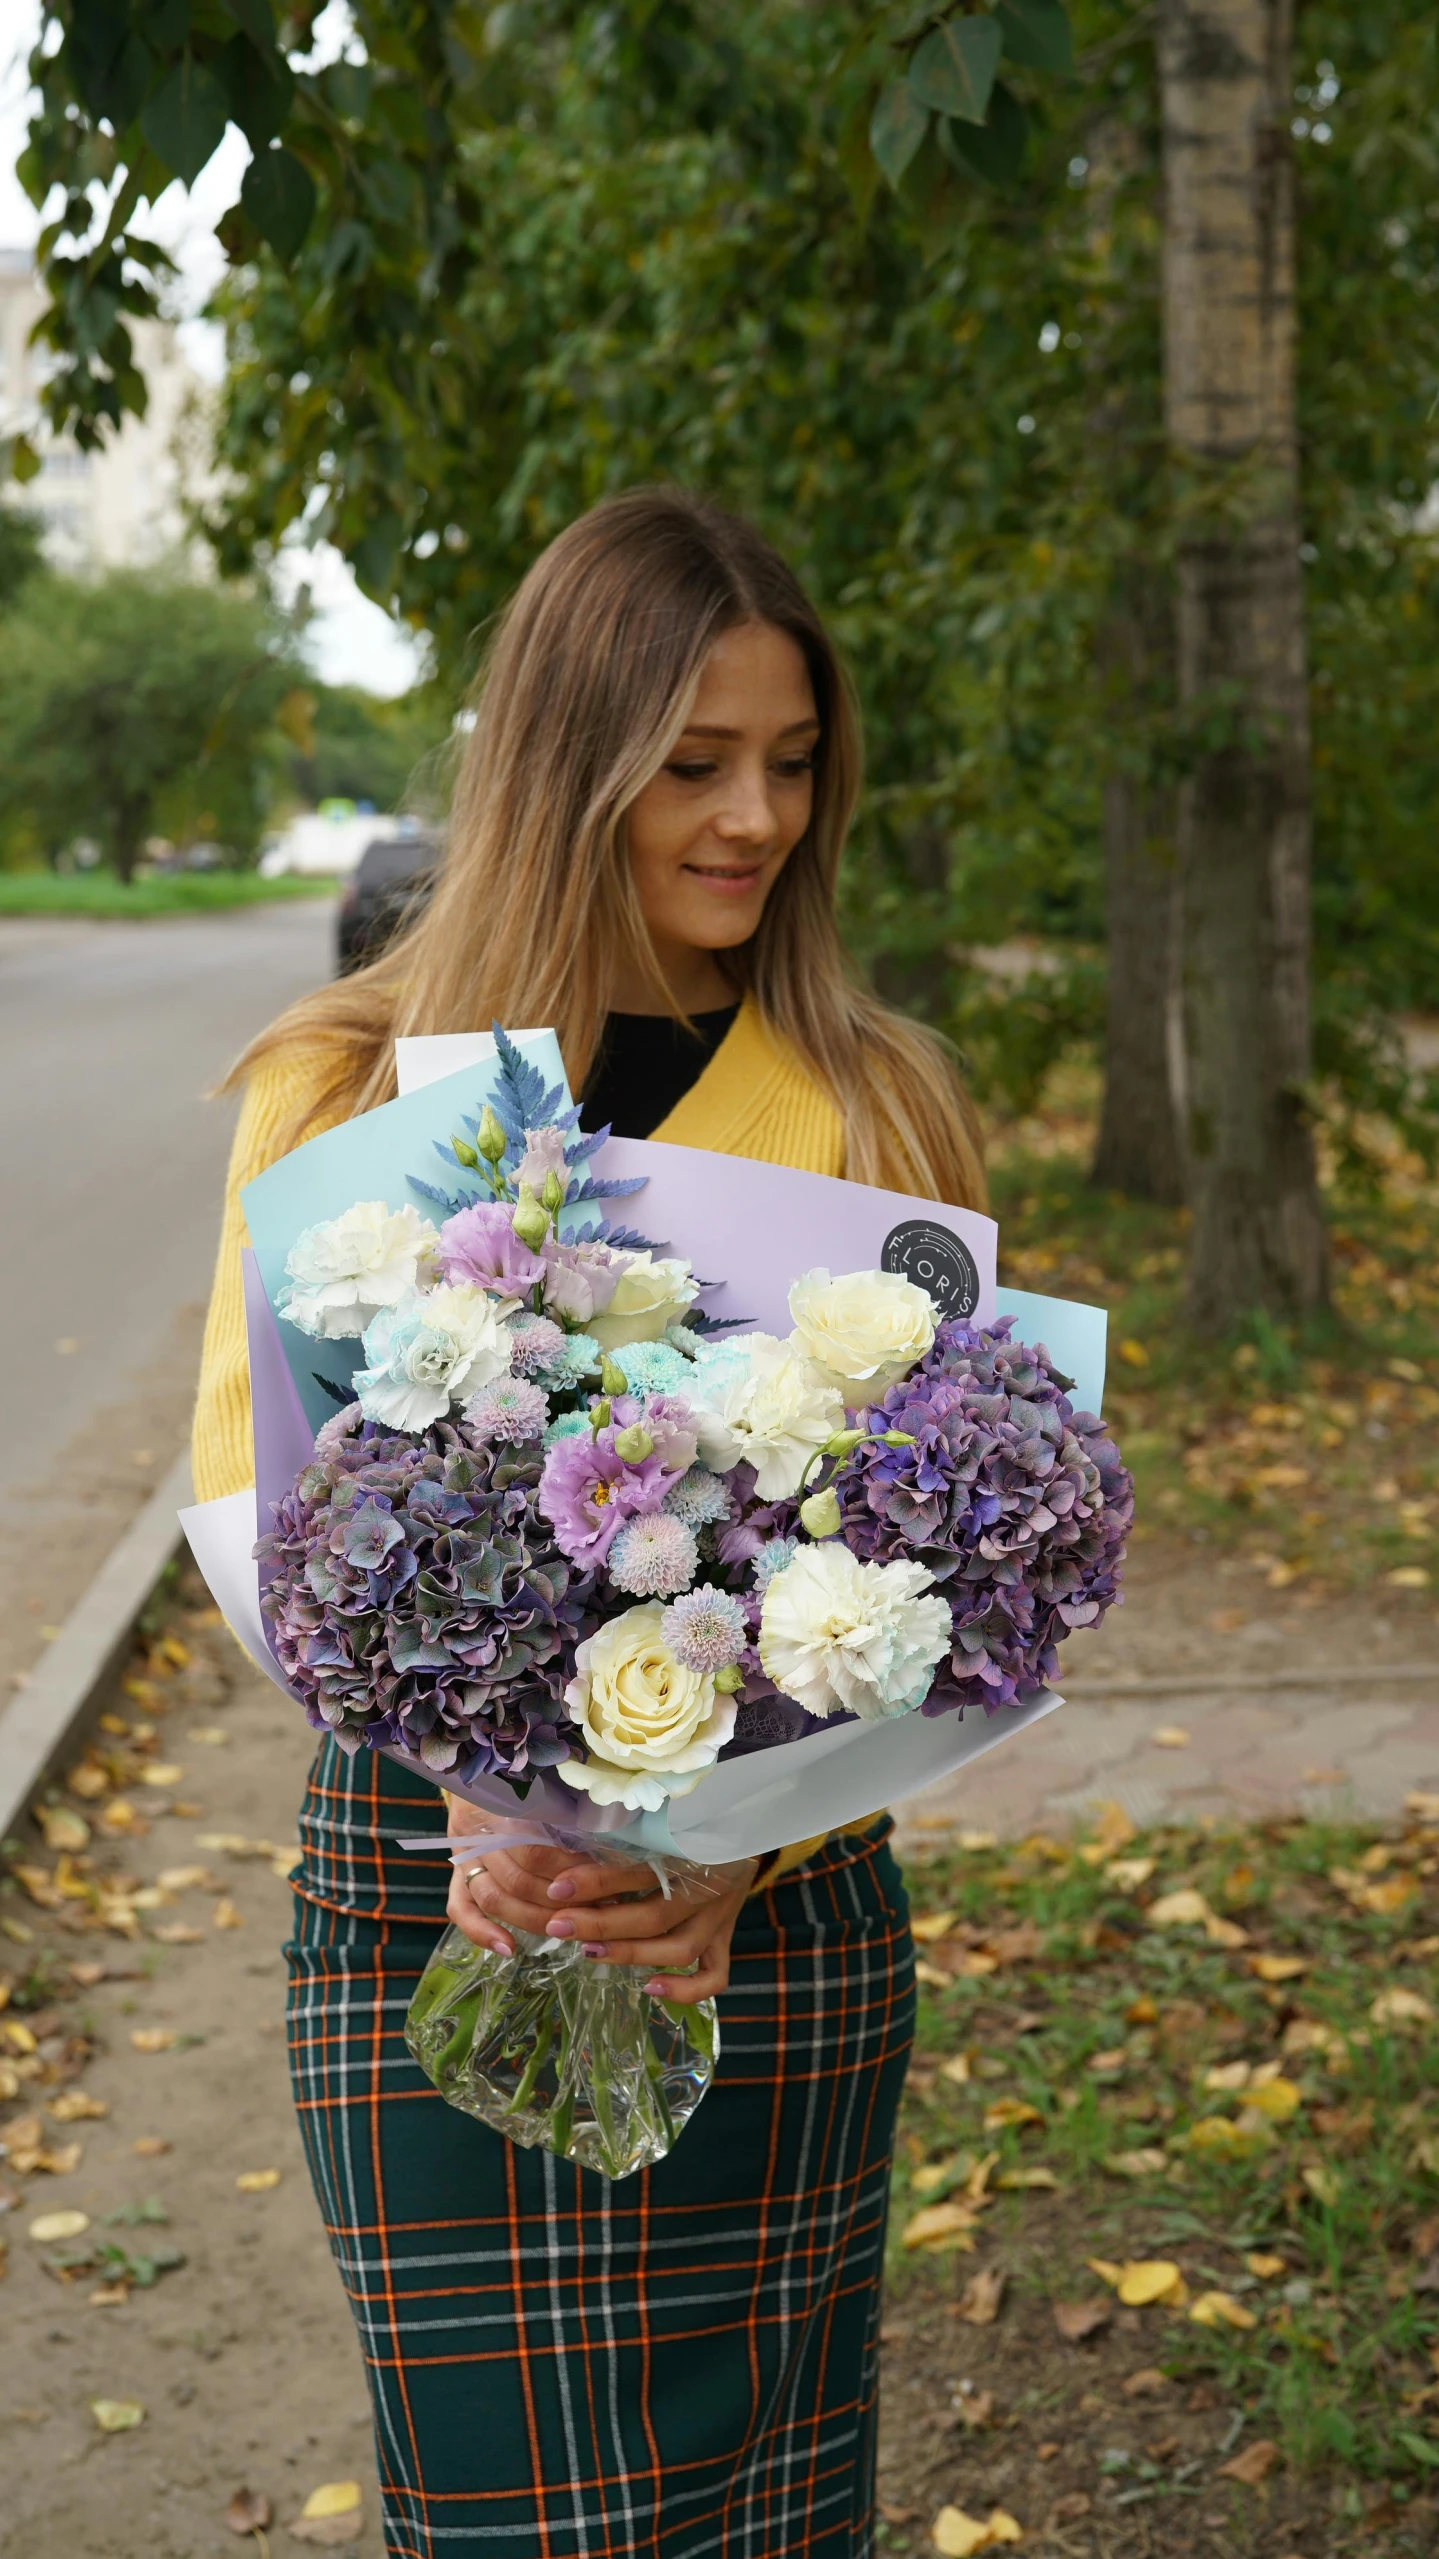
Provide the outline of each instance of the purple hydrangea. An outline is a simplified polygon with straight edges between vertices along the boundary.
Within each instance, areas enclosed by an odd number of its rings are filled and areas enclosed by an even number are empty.
[[[594,1581],[561,1552],[537,1505],[541,1450],[479,1444],[465,1425],[442,1421],[421,1435],[398,1435],[371,1424],[320,1451],[273,1510],[274,1527],[255,1548],[270,1575],[261,1599],[279,1663],[302,1697],[311,1725],[332,1732],[343,1749],[396,1745],[463,1779],[491,1771],[519,1779],[584,1749],[563,1705],[576,1643],[593,1615]]]
[[[663,1509],[624,1520],[615,1534],[606,1559],[611,1587],[640,1598],[669,1598],[689,1585],[698,1566],[698,1549],[693,1532],[678,1518]]]
[[[925,1360],[882,1398],[883,1427],[908,1433],[913,1444],[892,1449],[871,1442],[857,1450],[835,1476],[846,1543],[867,1561],[914,1556],[929,1568],[954,1610],[954,1641],[948,1664],[941,1663],[923,1710],[930,1715],[980,1703],[988,1711],[1029,1698],[1056,1676],[1056,1645],[1073,1627],[1094,1625],[1120,1597],[1119,1574],[1133,1512],[1133,1483],[1101,1421],[1072,1407],[1045,1351],[1010,1343],[1007,1317],[985,1332],[960,1322],[942,1325]]]

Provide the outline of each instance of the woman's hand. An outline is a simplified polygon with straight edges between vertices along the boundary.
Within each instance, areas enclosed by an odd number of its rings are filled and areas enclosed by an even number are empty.
[[[638,1880],[649,1870],[617,1861],[589,1861],[573,1850],[533,1846],[507,1848],[498,1844],[489,1854],[455,1869],[449,1890],[448,1917],[473,1942],[505,1956],[513,1951],[507,1928],[562,1940],[579,1940],[590,1959],[647,1968],[646,1991],[687,2005],[715,1995],[728,1984],[730,1940],[738,1913],[760,1867],[756,1858],[707,1869],[703,1879],[675,1878],[668,1898],[657,1888],[641,1891]],[[486,1816],[453,1796],[450,1800],[450,1836],[471,1836],[490,1827]]]

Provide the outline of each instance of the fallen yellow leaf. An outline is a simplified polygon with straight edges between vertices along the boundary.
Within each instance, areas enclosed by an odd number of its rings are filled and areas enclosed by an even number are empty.
[[[1118,1345],[1118,1355],[1125,1364],[1141,1369],[1149,1366],[1149,1352],[1136,1338],[1123,1338]]]
[[[1141,2147],[1110,2154],[1101,2163],[1110,2174],[1131,2178],[1141,2178],[1163,2173],[1169,2164],[1166,2153],[1158,2147]]]
[[[1154,1873],[1158,1861],[1152,1857],[1140,1857],[1131,1859],[1119,1858],[1113,1859],[1103,1868],[1105,1879],[1121,1890],[1127,1892],[1138,1890]]]
[[[271,2191],[281,2183],[281,2171],[272,2168],[240,2173],[235,2179],[236,2190],[243,2193],[255,2193]]]
[[[217,1930],[234,1930],[244,1926],[243,1917],[234,1902],[228,1897],[222,1897],[216,1902],[212,1916],[213,1927]]]
[[[1302,2167],[1301,2176],[1304,2184],[1323,2206],[1332,2207],[1338,2202],[1341,2190],[1337,2173],[1327,2166],[1311,2163]]]
[[[348,2514],[359,2509],[362,2502],[362,2492],[359,2484],[353,2481],[325,2483],[309,2494],[302,2511],[302,2519],[310,2521]]]
[[[983,2326],[994,2323],[1001,2305],[1006,2279],[1003,2268],[993,2265],[977,2270],[964,2286],[957,2305],[957,2316],[968,2324]]]
[[[1155,1899],[1145,1914],[1147,1925],[1156,1928],[1175,1926],[1204,1926],[1212,1915],[1205,1897],[1194,1888],[1181,1888]]]
[[[39,1808],[36,1817],[42,1830],[46,1846],[51,1852],[77,1854],[88,1846],[91,1834],[88,1823],[77,1813],[63,1806]]]
[[[1274,2122],[1287,2122],[1297,2111],[1302,2103],[1302,2091],[1296,2083],[1282,2076],[1273,2076],[1260,2081],[1257,2076],[1247,2093],[1246,2112],[1253,2111]]]
[[[973,2559],[973,2555],[1005,2543],[1015,2543],[1023,2539],[1021,2527],[1005,2510],[996,2507],[982,2523],[955,2506],[946,2506],[937,2514],[932,2530],[932,2544],[942,2559]]]
[[[1031,2167],[1017,2167],[1001,2172],[994,2180],[997,2190],[1016,2191],[1032,2189],[1059,2190],[1059,2181],[1054,2171],[1042,2164]]]
[[[937,1942],[947,1935],[954,1925],[957,1915],[952,1909],[911,1916],[911,1933],[917,1943],[928,1944]]]
[[[1152,1746],[1173,1749],[1182,1749],[1190,1746],[1192,1738],[1190,1731],[1186,1728],[1175,1725],[1165,1725],[1152,1731],[1149,1738]]]
[[[906,2248],[943,2244],[948,2241],[972,2247],[971,2234],[976,2215],[971,2205],[948,2201],[924,2207],[910,2217],[903,2231],[903,2243]]]
[[[1272,2138],[1267,2124],[1261,2117],[1247,2125],[1225,2115],[1200,2118],[1190,2129],[1186,2139],[1190,2147],[1204,2155],[1241,2159],[1252,2157],[1266,2146]]]
[[[1230,2063],[1211,2067],[1205,2072],[1202,2084],[1206,2091],[1218,2093],[1238,2092],[1246,2088],[1251,2076],[1252,2065],[1243,2059]]]
[[[1431,1578],[1429,1570],[1423,1566],[1413,1565],[1404,1565],[1391,1570],[1384,1577],[1387,1584],[1392,1588],[1420,1590],[1428,1588]]]
[[[980,1853],[994,1848],[997,1843],[997,1836],[994,1832],[971,1829],[960,1832],[957,1843],[960,1849],[969,1853]]]
[[[1136,1827],[1121,1805],[1112,1801],[1104,1801],[1097,1806],[1098,1822],[1094,1838],[1077,1849],[1080,1860],[1091,1866],[1099,1866],[1118,1855],[1137,1835]]]
[[[160,2027],[133,2029],[130,2036],[132,2047],[141,2054],[152,2055],[167,2051],[173,2047],[178,2040],[177,2031]]]
[[[160,1887],[168,1893],[177,1894],[191,1889],[208,1887],[213,1884],[214,1879],[209,1869],[202,1865],[191,1864],[164,1869],[157,1879]]]
[[[1260,2280],[1267,2281],[1275,2279],[1288,2271],[1287,2262],[1283,2257],[1265,2252],[1251,2252],[1245,2256],[1246,2269]]]
[[[1230,2294],[1220,2289],[1203,2293],[1191,2304],[1188,2315],[1192,2321],[1207,2326],[1227,2325],[1238,2330],[1253,2330],[1258,2324],[1256,2316]]]
[[[1370,2021],[1379,2026],[1420,2025],[1433,2022],[1434,2012],[1430,2004],[1419,1994],[1397,1985],[1379,1994],[1370,2006]]]
[[[1040,2110],[1028,2102],[1012,2097],[1000,2097],[984,2108],[983,2129],[990,2131],[1042,2122],[1043,2118]]]
[[[968,2054],[962,2053],[949,2059],[940,2065],[940,2076],[955,2085],[964,2086],[970,2084],[972,2076]]]
[[[79,2237],[90,2227],[90,2218],[85,2212],[74,2209],[56,2211],[39,2216],[28,2224],[28,2236],[40,2245],[56,2244]]]
[[[140,1771],[140,1782],[152,1788],[167,1788],[178,1783],[184,1775],[183,1767],[175,1763],[153,1762]]]
[[[1123,2267],[1117,2290],[1119,2300],[1128,2307],[1141,2307],[1165,2303],[1182,2303],[1188,2296],[1181,2268],[1172,2261],[1156,2261],[1130,2261]]]
[[[135,2400],[96,2398],[89,2403],[96,2424],[103,2433],[115,2433],[134,2429],[144,2421],[146,2412],[143,2404]]]

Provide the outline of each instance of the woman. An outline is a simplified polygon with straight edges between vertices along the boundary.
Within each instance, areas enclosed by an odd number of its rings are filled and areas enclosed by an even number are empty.
[[[315,2185],[360,2330],[374,2404],[388,2552],[414,2559],[502,2550],[519,2559],[857,2559],[871,2549],[878,2294],[893,2124],[912,2033],[912,1948],[886,1820],[726,1870],[720,1896],[613,1900],[614,1873],[549,1850],[500,1854],[454,1875],[441,1848],[447,1800],[375,1755],[345,1759],[328,1740],[316,1758],[302,1815],[290,2005],[294,2085]],[[442,878],[428,913],[376,964],[296,1005],[250,1048],[196,1422],[195,1475],[201,1499],[250,1481],[238,1188],[301,1138],[391,1096],[395,1034],[553,1023],[588,1123],[981,1206],[984,1183],[968,1109],[938,1044],[885,1009],[845,971],[834,918],[835,879],[859,776],[857,722],[832,646],[793,577],[753,531],[675,490],[639,490],[605,503],[562,535],[533,567],[503,620],[478,697]],[[597,1961],[636,1963],[671,1998],[722,1995],[722,2060],[713,2088],[667,2161],[619,2184],[509,2143],[446,2105],[407,2059],[402,2019],[446,1913],[477,1943],[507,1949],[510,1926],[581,1937]],[[436,1832],[433,1859],[397,1847],[416,1829]],[[474,1826],[467,1807],[449,1802],[450,1830]]]

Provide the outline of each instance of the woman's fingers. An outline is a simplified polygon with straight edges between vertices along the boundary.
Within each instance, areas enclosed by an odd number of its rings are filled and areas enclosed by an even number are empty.
[[[731,1931],[727,1928],[702,1950],[697,1969],[682,1976],[657,1971],[643,1984],[647,1994],[682,2004],[693,2004],[719,1995],[728,1985]]]
[[[513,1953],[513,1946],[505,1933],[484,1914],[469,1890],[468,1879],[457,1871],[452,1877],[447,1898],[447,1918],[472,1942],[497,1954],[507,1956]]]

